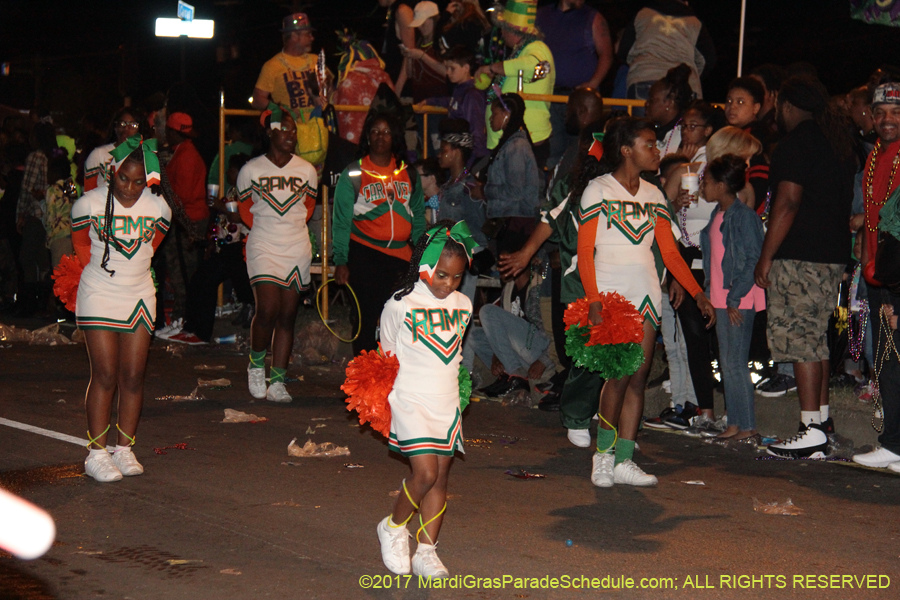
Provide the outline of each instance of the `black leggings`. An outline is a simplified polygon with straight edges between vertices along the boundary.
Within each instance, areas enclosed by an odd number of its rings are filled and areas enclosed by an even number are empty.
[[[352,240],[350,240],[348,254],[349,282],[357,296],[360,306],[361,324],[360,335],[353,343],[353,351],[355,356],[363,350],[377,350],[376,328],[385,304],[390,297],[398,288],[398,284],[409,268],[409,262],[389,255]],[[356,332],[360,320],[354,306],[350,311],[352,331]]]
[[[686,296],[677,311],[681,326],[687,351],[688,365],[699,409],[714,409],[713,392],[714,381],[712,369],[714,330],[706,329],[707,321],[692,298]],[[679,244],[682,256],[687,264],[691,266],[694,259],[700,259],[702,255],[699,249],[684,246]],[[702,289],[704,281],[704,274],[702,270],[691,269],[691,273]]]

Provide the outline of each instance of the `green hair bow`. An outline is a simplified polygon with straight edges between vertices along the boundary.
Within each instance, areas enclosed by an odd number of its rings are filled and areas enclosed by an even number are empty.
[[[428,242],[419,264],[420,278],[431,284],[433,280],[436,267],[447,241],[451,240],[463,246],[470,265],[474,249],[479,245],[472,237],[470,230],[465,221],[460,221],[451,227],[440,225],[434,226],[426,232]]]
[[[153,138],[144,141],[141,135],[137,134],[128,138],[121,144],[113,149],[110,154],[114,160],[116,170],[118,170],[122,162],[137,149],[141,147],[145,173],[146,185],[148,186],[160,184],[160,165],[157,153],[157,139]]]

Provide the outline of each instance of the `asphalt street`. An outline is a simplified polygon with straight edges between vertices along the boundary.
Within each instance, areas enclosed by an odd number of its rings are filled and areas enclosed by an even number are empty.
[[[49,511],[58,525],[57,541],[44,557],[26,563],[0,551],[0,599],[112,599],[477,598],[739,598],[894,599],[900,595],[900,477],[839,462],[760,460],[756,452],[714,446],[673,433],[643,432],[637,462],[660,479],[658,488],[597,488],[590,483],[591,451],[570,446],[556,415],[487,401],[473,402],[463,418],[468,451],[453,462],[448,507],[438,551],[453,577],[442,590],[415,579],[390,577],[381,562],[374,526],[387,514],[408,464],[388,451],[384,438],[358,423],[342,402],[342,365],[290,368],[292,404],[253,402],[246,390],[246,357],[228,348],[188,348],[178,357],[155,343],[149,359],[145,404],[135,452],[147,471],[141,476],[103,485],[83,475],[83,446],[0,424],[0,485]],[[83,396],[89,377],[84,346],[44,347],[16,343],[0,350],[0,418],[83,439],[84,435]],[[348,447],[351,455],[327,458],[291,457],[286,449],[293,438]],[[176,402],[166,396],[191,394],[199,378],[230,378],[232,388],[201,391],[205,399]],[[803,513],[793,517],[754,512],[754,503],[783,503],[789,499]],[[267,422],[222,424],[226,407],[267,418]],[[226,367],[215,371],[196,370],[200,364]],[[522,471],[544,477],[516,478]]]

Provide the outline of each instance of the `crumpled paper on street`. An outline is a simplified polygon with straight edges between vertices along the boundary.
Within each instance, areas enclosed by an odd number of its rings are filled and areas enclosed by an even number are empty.
[[[797,516],[802,515],[805,511],[793,504],[789,497],[784,503],[775,502],[763,503],[753,497],[754,511],[760,513],[774,515]]]
[[[221,423],[243,423],[247,422],[252,423],[265,422],[269,420],[264,417],[260,417],[254,414],[250,414],[235,410],[226,408],[224,412],[225,417]]]
[[[346,456],[350,455],[349,447],[344,446],[337,446],[333,443],[327,442],[316,444],[312,440],[308,440],[302,447],[296,444],[296,437],[288,444],[288,453],[290,456],[303,457],[327,457]]]

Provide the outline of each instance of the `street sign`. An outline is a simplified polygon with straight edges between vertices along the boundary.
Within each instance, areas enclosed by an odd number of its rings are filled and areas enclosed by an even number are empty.
[[[182,20],[187,22],[193,21],[194,13],[195,11],[194,6],[191,5],[179,0],[177,7],[177,17]]]
[[[184,21],[179,19],[169,18],[156,18],[155,34],[159,37],[177,37],[184,36],[192,38],[204,38],[208,39],[214,36],[214,20],[202,20]]]

